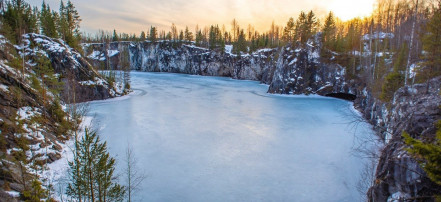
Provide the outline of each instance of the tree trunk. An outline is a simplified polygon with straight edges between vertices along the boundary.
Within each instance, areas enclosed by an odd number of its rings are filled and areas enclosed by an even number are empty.
[[[409,79],[410,69],[411,56],[413,47],[414,34],[415,30],[415,26],[417,19],[416,14],[417,16],[418,8],[418,4],[419,0],[416,0],[416,4],[414,13],[413,18],[413,20],[411,34],[410,42],[409,51],[406,68],[405,77],[405,81],[404,85],[407,85],[408,79]]]

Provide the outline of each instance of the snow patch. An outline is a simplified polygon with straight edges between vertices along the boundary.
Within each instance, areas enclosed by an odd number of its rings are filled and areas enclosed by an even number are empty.
[[[292,65],[297,62],[297,58],[295,58],[288,64],[289,66]]]
[[[20,196],[20,193],[16,191],[5,191],[9,196],[10,194],[10,196],[15,198]]]
[[[363,40],[377,39],[394,38],[394,34],[392,33],[379,32],[375,32],[371,35],[372,34],[366,34],[363,36]]]
[[[38,110],[31,107],[27,106],[25,107],[20,108],[17,112],[20,118],[20,119],[24,119],[27,120],[36,115],[37,115],[41,114],[37,111]]]
[[[108,57],[112,57],[120,53],[119,52],[118,50],[109,50],[107,51]]]
[[[0,90],[4,91],[5,92],[9,92],[8,88],[9,87],[3,84],[0,84]]]
[[[41,175],[41,178],[48,183],[52,184],[56,193],[54,195],[57,200],[61,201],[61,197],[65,198],[63,189],[66,188],[68,180],[68,173],[69,167],[68,162],[73,159],[73,150],[75,141],[76,140],[72,139],[64,143],[59,144],[62,148],[61,154],[62,158],[51,163],[47,165],[48,169],[43,171]],[[92,126],[92,121],[93,117],[85,116],[82,121],[81,128],[78,138],[81,138],[84,134],[84,128]]]
[[[193,45],[182,45],[190,48],[193,48],[203,50],[208,50],[210,49],[200,47]]]
[[[409,68],[409,78],[412,78],[416,76],[416,72],[417,72],[418,65],[414,63],[415,64],[411,64]]]
[[[225,53],[230,54],[232,54],[233,46],[234,45],[225,45]]]
[[[399,202],[410,198],[410,195],[402,192],[397,192],[393,193],[388,199],[387,202]]]
[[[88,58],[96,60],[103,61],[106,59],[104,55],[101,51],[95,51],[95,50],[88,56],[87,56]]]

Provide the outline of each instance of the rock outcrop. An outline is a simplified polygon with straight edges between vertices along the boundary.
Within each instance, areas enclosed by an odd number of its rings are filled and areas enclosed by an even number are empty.
[[[68,46],[64,41],[47,37],[43,35],[33,34],[27,34],[23,36],[24,42],[23,47],[18,47],[20,54],[22,53],[21,49],[24,48],[26,56],[32,60],[34,58],[40,57],[39,53],[49,58],[55,73],[61,75],[60,80],[69,85],[64,88],[62,92],[62,96],[65,102],[71,102],[73,101],[67,93],[68,88],[74,89],[77,96],[75,102],[82,102],[94,100],[100,100],[122,95],[123,91],[115,86],[111,86],[92,66],[87,60],[82,57],[80,53]]]
[[[365,117],[369,118],[381,128],[386,140],[386,146],[382,149],[375,176],[376,180],[374,184],[370,189],[368,193],[370,201],[405,201],[410,200],[423,201],[430,200],[430,197],[440,193],[441,188],[429,180],[419,165],[405,150],[405,146],[401,137],[403,131],[408,132],[412,137],[424,140],[433,140],[435,135],[436,127],[435,129],[434,122],[441,119],[441,109],[440,111],[441,99],[440,91],[441,85],[441,77],[430,80],[426,83],[403,87],[396,91],[394,95],[393,102],[389,105],[382,105],[378,103],[368,104],[365,110]]]
[[[76,51],[60,40],[36,34],[24,34],[22,39],[23,43],[19,45],[13,45],[4,37],[0,35],[0,186],[0,201],[14,201],[18,194],[30,189],[31,182],[35,177],[38,168],[61,158],[62,145],[72,136],[72,117],[65,111],[60,103],[80,102],[99,99],[104,99],[121,95],[122,91],[112,86]],[[54,79],[65,86],[52,86],[44,81]],[[44,72],[42,64],[47,62],[48,67],[56,74]],[[11,191],[12,195],[3,191]],[[62,98],[60,102],[56,97]]]
[[[427,83],[403,87],[396,92],[392,103],[384,103],[374,97],[367,89],[365,84],[355,79],[347,80],[346,69],[330,59],[327,63],[320,58],[320,46],[317,38],[303,46],[290,44],[282,48],[259,50],[251,54],[237,56],[228,51],[212,51],[192,45],[180,44],[164,41],[159,42],[119,43],[107,45],[112,50],[104,50],[105,45],[99,44],[86,45],[86,53],[93,62],[106,61],[105,57],[95,57],[99,55],[104,56],[110,52],[119,54],[123,50],[120,46],[126,46],[130,57],[130,65],[132,70],[155,72],[168,72],[214,76],[226,76],[238,79],[256,80],[269,85],[268,93],[293,94],[316,94],[341,98],[354,101],[354,106],[363,113],[364,118],[373,125],[378,136],[384,141],[385,145],[380,152],[380,156],[377,167],[374,184],[367,193],[369,201],[376,201],[420,199],[438,193],[440,189],[429,180],[416,162],[405,151],[401,135],[402,131],[406,131],[414,137],[422,139],[433,138],[434,130],[433,122],[441,118],[439,106],[441,102],[440,94],[441,78],[434,79]],[[109,61],[118,61],[110,57]]]
[[[122,67],[119,61],[120,54],[127,50],[130,58],[130,66],[132,70],[152,72],[165,72],[191,74],[210,76],[224,76],[236,79],[260,81],[270,85],[268,92],[285,94],[314,93],[322,95],[330,95],[344,92],[351,93],[351,89],[345,79],[345,68],[336,64],[325,64],[320,61],[320,47],[317,39],[307,44],[306,48],[301,48],[297,45],[289,45],[285,47],[276,49],[261,49],[250,54],[234,55],[229,48],[224,51],[214,51],[188,44],[181,44],[169,41],[151,42],[147,41],[135,43],[125,42],[115,42],[107,44],[83,44],[83,48],[91,63],[101,66],[105,65],[110,69],[118,69]]]

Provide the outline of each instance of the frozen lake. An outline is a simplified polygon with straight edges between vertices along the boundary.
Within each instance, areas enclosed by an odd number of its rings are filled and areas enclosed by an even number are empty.
[[[350,123],[353,118],[352,103],[332,98],[297,96],[266,95],[267,86],[251,81],[241,81],[225,78],[170,74],[131,72],[132,87],[136,91],[129,96],[112,100],[92,102],[90,106],[102,139],[107,141],[111,154],[116,157],[122,167],[125,149],[129,143],[137,156],[139,167],[147,176],[137,196],[139,201],[348,201],[360,201],[361,195],[356,188],[364,160],[352,154],[356,138],[371,135],[369,126],[359,125],[356,131]]]

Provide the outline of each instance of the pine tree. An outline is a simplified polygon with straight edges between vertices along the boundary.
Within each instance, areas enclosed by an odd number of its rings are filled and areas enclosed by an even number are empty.
[[[241,52],[247,52],[247,47],[246,43],[245,34],[243,29],[241,29],[239,33],[237,41],[234,45],[233,48],[233,52],[240,56],[241,54]]]
[[[149,37],[150,37],[149,39],[151,42],[155,42],[157,39],[157,32],[156,27],[151,26],[150,31]]]
[[[79,47],[78,43],[81,37],[79,27],[80,29],[80,24],[81,20],[77,10],[70,0],[69,0],[66,6],[65,6],[63,1],[61,1],[60,6],[59,12],[58,27],[58,32],[60,36],[66,43],[72,47],[79,49]]]
[[[410,147],[406,150],[409,152],[417,159],[424,170],[432,181],[441,186],[441,119],[435,123],[436,128],[437,128],[435,140],[430,142],[424,142],[413,138],[407,133],[403,131],[404,142]]]
[[[306,15],[302,10],[300,14],[296,21],[294,30],[295,30],[293,42],[294,40],[295,42],[301,40],[301,39],[304,34],[304,28],[305,30],[307,16]]]
[[[193,41],[193,36],[192,31],[191,33],[186,25],[185,34],[185,40],[188,41]]]
[[[85,134],[81,139],[75,143],[74,160],[69,162],[70,174],[70,181],[67,188],[67,194],[76,200],[99,201],[122,201],[125,191],[124,187],[115,182],[115,177],[114,173],[115,169],[115,159],[111,157],[107,151],[107,147],[106,142],[102,143],[96,133],[96,132],[85,129]]]
[[[393,72],[389,73],[385,78],[384,85],[383,83],[380,99],[386,102],[388,102],[392,99],[395,92],[397,90],[404,84],[404,80],[405,78],[404,73],[406,60],[406,56],[408,51],[408,47],[407,44],[403,44],[398,55],[394,61],[394,63]]]
[[[331,11],[326,18],[325,21],[322,31],[322,39],[323,47],[329,50],[333,50],[334,45],[335,41],[336,33],[336,27],[335,22],[334,15]]]
[[[184,39],[184,34],[183,30],[181,30],[179,36],[179,40],[181,43]]]
[[[112,41],[114,42],[119,41],[119,38],[117,34],[115,28],[113,31]]]
[[[423,35],[423,50],[427,52],[424,56],[425,62],[424,61],[425,68],[422,72],[423,76],[425,80],[429,80],[431,78],[441,75],[441,2],[439,2],[438,7],[433,7],[433,14],[430,19],[426,26],[426,34]]]
[[[14,38],[10,38],[12,43],[17,43],[21,41],[22,34],[29,33],[37,31],[37,23],[38,13],[34,13],[30,5],[23,0],[12,0],[6,2],[6,9],[2,12],[0,14],[3,26],[1,27],[6,27],[6,29],[12,33],[13,37]]]
[[[140,40],[142,41],[146,40],[146,35],[144,31],[142,31],[140,35]]]
[[[176,41],[178,40],[178,33],[176,25],[173,23],[172,22],[171,31],[171,35],[170,39],[174,39],[172,40]]]
[[[287,23],[286,27],[284,29],[284,33],[283,37],[285,41],[290,42],[292,42],[294,38],[295,30],[295,26],[294,19],[291,17]]]
[[[196,44],[197,46],[201,46],[203,41],[203,35],[200,29],[196,34]]]
[[[51,10],[49,6],[43,1],[41,9],[39,16],[41,31],[42,29],[42,34],[53,38],[57,37],[57,32],[55,23],[56,21],[54,14]]]

